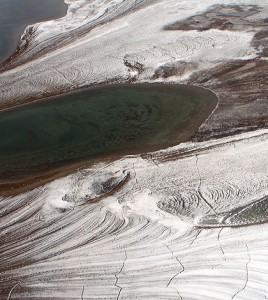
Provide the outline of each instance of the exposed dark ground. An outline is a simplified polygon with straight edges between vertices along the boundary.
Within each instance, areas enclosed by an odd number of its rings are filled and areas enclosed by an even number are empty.
[[[194,72],[187,83],[205,87],[214,91],[219,98],[219,106],[206,122],[201,127],[194,137],[195,140],[206,140],[212,137],[219,137],[245,131],[253,130],[259,128],[264,128],[268,126],[268,96],[267,92],[268,88],[268,61],[264,59],[268,56],[268,18],[258,19],[253,16],[263,11],[263,8],[256,6],[236,6],[215,5],[205,13],[166,26],[164,30],[182,30],[186,31],[191,30],[204,31],[212,29],[236,31],[249,30],[255,32],[252,44],[257,51],[258,57],[254,59],[236,60],[220,64],[211,69]],[[183,74],[185,70],[197,69],[197,65],[190,63],[183,62],[178,64],[167,64],[166,68],[162,67],[155,72],[155,78],[161,77],[166,78],[171,76]]]

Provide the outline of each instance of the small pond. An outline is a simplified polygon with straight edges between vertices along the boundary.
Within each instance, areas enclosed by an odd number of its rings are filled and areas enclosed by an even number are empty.
[[[130,84],[128,85],[108,85],[84,90],[52,98],[0,112],[0,131],[1,135],[0,152],[0,178],[4,179],[34,171],[41,171],[99,157],[119,156],[123,155],[141,153],[165,148],[187,140],[197,131],[199,127],[211,113],[217,104],[217,97],[210,91],[196,87],[175,85],[151,84]]]

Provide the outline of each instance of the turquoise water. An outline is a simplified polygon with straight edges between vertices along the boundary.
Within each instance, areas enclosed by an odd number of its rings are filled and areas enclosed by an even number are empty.
[[[34,171],[46,170],[76,162],[101,157],[108,157],[113,154],[124,155],[155,150],[177,144],[190,138],[215,107],[217,102],[216,96],[211,92],[200,88],[183,86],[152,84],[153,85],[140,84],[138,85],[126,85],[106,86],[82,91],[57,97],[51,99],[5,111],[0,112],[0,131],[1,135],[0,154],[0,178],[4,179]]]
[[[39,22],[58,18],[62,17],[66,14],[68,6],[64,2],[64,0],[0,0],[0,63],[6,59],[12,54],[14,53],[18,45],[20,36],[22,35],[27,25],[33,24]]]

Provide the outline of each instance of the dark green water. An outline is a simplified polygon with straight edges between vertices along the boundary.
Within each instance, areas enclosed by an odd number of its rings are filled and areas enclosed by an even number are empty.
[[[177,144],[190,138],[215,107],[217,102],[216,96],[211,92],[200,88],[183,86],[153,84],[151,85],[140,84],[138,85],[122,85],[108,86],[85,90],[13,109],[0,112],[0,131],[1,135],[0,150],[0,178],[4,179],[38,170],[45,170],[75,162],[95,158],[102,155],[106,157],[113,154],[120,155],[138,153],[154,150]]]
[[[20,36],[22,35],[26,26],[32,24],[43,21],[50,20],[62,17],[66,14],[68,6],[64,2],[64,0],[0,0],[0,62],[8,58],[10,55],[14,53],[18,45]]]

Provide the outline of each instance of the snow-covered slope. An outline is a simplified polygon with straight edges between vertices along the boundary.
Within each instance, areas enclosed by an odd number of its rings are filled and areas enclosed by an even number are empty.
[[[251,225],[259,222],[258,209],[262,210],[262,205],[242,218],[237,218],[222,227],[214,228],[200,220],[204,217],[213,214],[217,215],[257,201],[268,195],[267,150],[268,130],[262,130],[232,137],[201,143],[188,143],[149,155],[125,157],[110,164],[99,164],[90,169],[85,169],[25,194],[1,200],[1,296],[12,292],[12,299],[106,299],[264,299],[268,295],[267,282],[268,270],[267,257],[268,251],[267,224]],[[268,216],[267,210],[262,215]]]
[[[157,152],[125,157],[112,162],[104,162],[78,171],[20,195],[0,198],[0,298],[7,299],[197,299],[244,299],[268,299],[268,236],[267,232],[268,162],[268,129],[268,121],[267,0],[206,0],[187,1],[177,0],[133,1],[76,0],[67,2],[69,6],[68,14],[62,19],[34,25],[24,34],[18,54],[1,66],[0,83],[1,108],[101,83],[126,82],[155,82],[196,84],[213,90],[219,98],[219,105],[190,142]]]

